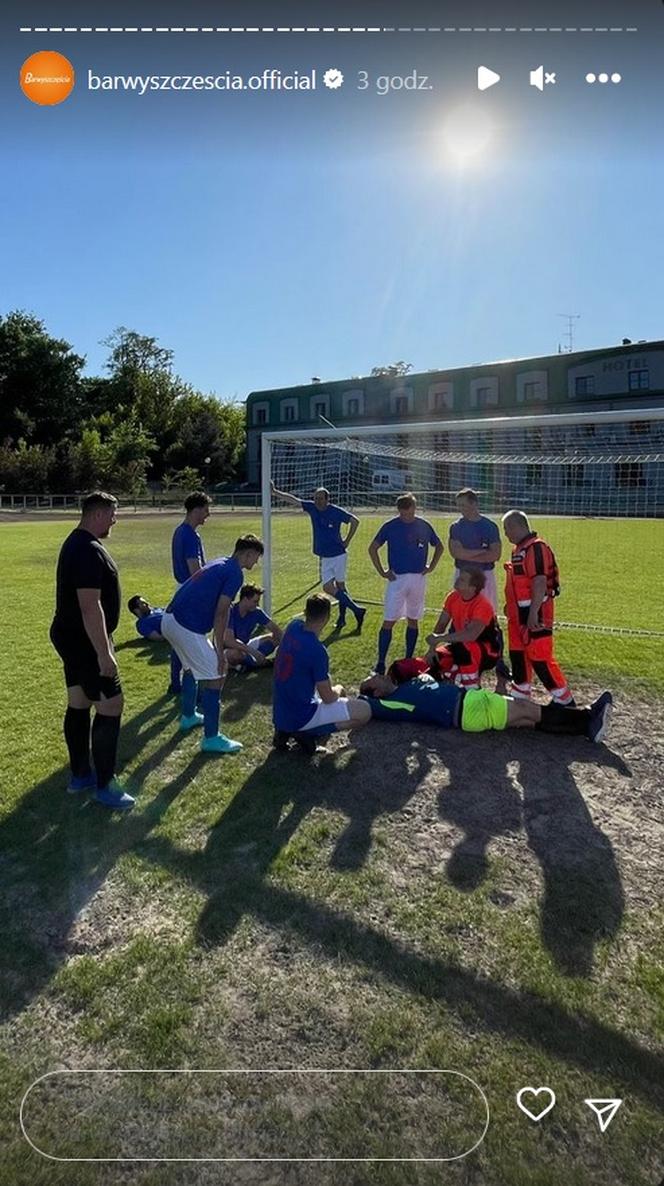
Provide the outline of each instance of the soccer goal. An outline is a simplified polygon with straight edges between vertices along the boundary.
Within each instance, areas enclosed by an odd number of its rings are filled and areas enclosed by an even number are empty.
[[[512,507],[523,510],[555,550],[559,563],[563,593],[557,613],[562,626],[664,636],[664,601],[660,595],[664,570],[664,409],[401,423],[335,429],[270,432],[262,435],[262,501],[266,602],[274,612],[291,608],[298,613],[304,595],[318,584],[318,566],[312,553],[309,517],[271,497],[269,483],[300,498],[311,498],[316,487],[326,487],[332,501],[359,516],[361,524],[349,550],[348,586],[356,600],[369,604],[382,602],[382,584],[366,552],[381,522],[395,513],[395,499],[406,489],[417,495],[418,513],[430,520],[446,545],[450,524],[458,517],[453,495],[468,486],[479,493],[481,513],[497,519]],[[427,586],[431,610],[438,609],[453,580],[453,563],[447,551]],[[502,560],[508,559],[509,545],[504,540]]]

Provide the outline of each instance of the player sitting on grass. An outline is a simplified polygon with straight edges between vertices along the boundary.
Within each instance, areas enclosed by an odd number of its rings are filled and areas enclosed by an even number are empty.
[[[147,600],[139,594],[129,598],[127,605],[128,610],[136,617],[135,627],[139,635],[146,640],[155,641],[162,641],[161,623],[164,612],[163,608],[151,607]]]
[[[304,619],[294,619],[285,630],[275,661],[273,715],[275,730],[273,745],[277,750],[285,751],[292,736],[306,753],[312,754],[316,747],[316,737],[368,723],[371,715],[367,701],[347,697],[342,686],[333,686],[330,681],[328,653],[319,636],[328,624],[331,610],[330,598],[321,594],[315,594],[307,599]]]
[[[426,638],[430,648],[427,659],[437,661],[441,675],[453,678],[465,689],[480,688],[482,672],[495,668],[501,656],[502,638],[493,606],[483,592],[486,580],[484,571],[478,568],[460,569],[454,584],[454,590],[448,594],[433,633]]]
[[[258,604],[264,591],[260,586],[248,583],[242,587],[238,601],[231,606],[224,642],[226,658],[230,667],[238,671],[252,670],[269,665],[271,656],[281,641],[283,633],[279,626],[272,620]],[[254,631],[260,627],[268,627],[266,632],[254,637]]]
[[[586,708],[565,708],[556,704],[539,705],[531,701],[514,699],[481,689],[467,691],[447,681],[438,682],[426,673],[398,684],[399,673],[398,664],[392,664],[389,675],[372,675],[360,684],[360,695],[366,697],[371,709],[372,718],[381,720],[430,723],[445,728],[457,728],[473,733],[510,728],[530,727],[547,733],[584,735],[598,744],[607,736],[613,700],[611,693],[606,690]]]

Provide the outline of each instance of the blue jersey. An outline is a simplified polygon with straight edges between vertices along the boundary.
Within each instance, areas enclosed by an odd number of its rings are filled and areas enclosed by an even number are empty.
[[[266,625],[271,621],[262,608],[258,607],[252,610],[243,617],[239,610],[239,603],[235,603],[231,608],[229,613],[228,626],[236,640],[247,644],[257,627]]]
[[[465,549],[473,551],[483,551],[501,540],[498,526],[492,521],[484,516],[480,516],[478,520],[473,521],[461,517],[451,525],[449,536],[451,540],[457,540]],[[479,569],[486,571],[494,569],[494,562],[484,563],[460,559],[454,561],[458,570]]]
[[[161,623],[164,611],[162,608],[153,608],[149,614],[136,620],[136,629],[140,636],[147,639],[151,634],[156,632],[161,635]]]
[[[278,651],[274,672],[273,720],[276,729],[291,732],[301,730],[312,718],[319,702],[315,696],[316,684],[329,678],[329,662],[326,648],[311,631],[305,629],[305,623],[299,618],[288,624]]]
[[[373,541],[381,545],[387,542],[388,567],[397,575],[408,573],[422,573],[427,565],[429,546],[436,547],[441,541],[429,522],[417,517],[411,522],[407,522],[396,516],[382,525]]]
[[[186,581],[176,592],[168,608],[180,625],[198,634],[206,634],[212,630],[217,606],[220,596],[224,595],[232,601],[241,587],[243,579],[242,569],[234,557],[221,557],[210,562]]]
[[[366,697],[371,709],[372,717],[386,720],[430,723],[445,728],[459,726],[459,710],[462,698],[462,690],[454,685],[446,682],[439,683],[426,674],[400,685],[390,696],[380,699]]]
[[[340,529],[342,524],[352,523],[352,517],[348,512],[333,504],[329,504],[320,511],[312,500],[302,500],[301,505],[303,510],[311,519],[313,534],[313,554],[319,557],[335,557],[344,553],[346,549],[341,537]]]
[[[187,563],[189,559],[197,560],[201,568],[205,563],[205,555],[202,540],[197,531],[185,520],[175,529],[172,539],[172,563],[173,575],[178,584],[182,584],[188,580],[191,574]]]

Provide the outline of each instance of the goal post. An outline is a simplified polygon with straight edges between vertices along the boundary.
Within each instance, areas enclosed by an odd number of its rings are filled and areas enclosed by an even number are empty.
[[[552,545],[560,562],[564,594],[558,617],[570,626],[664,633],[664,610],[657,599],[653,622],[639,624],[639,608],[633,604],[614,608],[615,623],[606,617],[614,572],[624,581],[640,562],[664,557],[664,408],[639,409],[414,422],[262,433],[261,459],[262,523],[266,551],[263,568],[266,603],[273,613],[292,604],[317,580],[317,563],[311,554],[311,528],[307,515],[272,498],[270,484],[299,498],[311,498],[316,487],[327,487],[332,501],[360,517],[360,526],[349,551],[349,589],[357,600],[369,604],[382,602],[381,584],[366,551],[380,523],[394,513],[395,500],[406,488],[416,495],[419,513],[431,520],[446,546],[445,557],[429,582],[429,607],[437,610],[454,577],[447,545],[449,525],[458,516],[453,495],[466,486],[478,491],[482,513],[497,520],[510,508],[522,509]]]

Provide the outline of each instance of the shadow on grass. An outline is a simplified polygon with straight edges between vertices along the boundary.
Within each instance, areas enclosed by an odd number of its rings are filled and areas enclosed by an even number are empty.
[[[467,746],[451,746],[444,751],[451,782],[439,795],[439,814],[465,833],[447,863],[447,876],[458,889],[467,893],[477,888],[488,872],[487,848],[493,839],[525,831],[529,847],[538,859],[544,880],[540,922],[541,940],[562,973],[575,976],[590,976],[596,943],[613,938],[620,926],[624,910],[624,894],[611,842],[594,823],[569,767],[583,763],[630,774],[623,760],[604,747],[590,746],[584,738],[556,738],[532,734],[513,739],[475,738],[471,752]],[[515,761],[508,764],[510,746]]]
[[[135,657],[141,660],[145,659],[149,666],[161,666],[167,664],[170,658],[170,649],[167,643],[158,640],[150,641],[137,637],[118,643],[115,647],[116,652],[124,650],[129,650],[135,653]]]
[[[348,781],[348,765],[335,771],[335,755],[322,756],[315,764],[299,763],[297,757],[271,754],[262,766],[255,770],[222,815],[202,853],[184,851],[162,836],[148,836],[139,846],[140,854],[197,886],[209,898],[198,921],[198,942],[205,947],[227,943],[246,913],[272,928],[285,931],[335,961],[340,959],[370,970],[376,977],[443,1005],[471,1028],[526,1042],[585,1071],[605,1076],[608,1082],[623,1084],[664,1111],[664,1059],[594,1018],[576,1014],[550,1000],[491,981],[455,963],[409,949],[403,943],[340,910],[266,879],[308,813],[319,804],[348,813],[353,829],[353,805],[344,786]],[[369,818],[394,807],[389,792],[384,800],[380,786]],[[400,792],[402,800],[423,778],[422,769],[404,773],[406,788]]]
[[[69,771],[64,766],[30,790],[0,825],[0,880],[3,903],[0,915],[4,953],[0,975],[0,1014],[6,1016],[25,1008],[67,957],[67,938],[77,915],[95,894],[122,855],[131,850],[157,826],[170,805],[195,776],[203,757],[199,752],[185,770],[142,807],[140,787],[182,739],[179,733],[169,731],[163,743],[133,770],[127,787],[139,795],[135,810],[126,816],[114,815],[84,796],[69,796],[65,792]],[[119,762],[135,756],[171,723],[176,711],[171,700],[162,699],[122,725]]]

